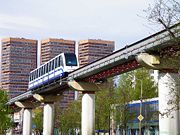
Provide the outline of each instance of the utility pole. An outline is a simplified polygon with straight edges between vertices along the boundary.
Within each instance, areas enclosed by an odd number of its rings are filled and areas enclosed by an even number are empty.
[[[142,113],[142,80],[140,80],[141,84],[140,98],[140,113],[139,117],[141,117],[139,120],[139,135],[141,135],[141,122],[143,118]]]
[[[141,131],[142,123],[141,121],[145,118],[142,116],[142,101],[143,87],[143,83],[142,79],[139,79],[134,76],[132,82],[134,83],[136,83],[136,79],[140,81],[141,84],[140,89],[140,105],[139,112],[140,112],[138,117],[139,123],[139,135],[143,134],[141,133],[142,129]],[[137,84],[135,84],[135,85],[136,85]]]

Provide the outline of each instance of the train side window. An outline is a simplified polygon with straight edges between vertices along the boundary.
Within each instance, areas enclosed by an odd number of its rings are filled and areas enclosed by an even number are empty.
[[[36,71],[35,70],[33,75],[34,77],[34,81],[36,78]]]
[[[48,66],[48,71],[51,71],[51,60]]]
[[[38,70],[38,77],[40,77],[40,67]]]
[[[43,66],[41,66],[41,75],[40,76],[44,75],[43,74]]]
[[[42,75],[44,75],[44,66],[42,66]]]
[[[38,68],[36,71],[36,78],[38,78]]]
[[[57,64],[58,58],[56,58],[55,61],[55,68],[59,67],[58,66],[58,62]]]
[[[59,64],[58,60],[59,62],[59,57],[57,57],[56,61],[57,67],[59,67],[58,62]]]
[[[54,70],[54,63],[55,59],[53,60],[52,61],[52,70]]]
[[[60,59],[60,65],[63,66],[65,66],[63,64],[63,60],[61,56]]]
[[[34,76],[33,74],[35,80],[36,76],[36,71],[34,71]]]
[[[40,77],[41,69],[40,67],[38,70],[38,77]]]
[[[29,75],[29,83],[31,80],[31,72]]]
[[[51,68],[50,66],[51,70],[50,71],[54,70],[53,69],[53,61],[51,61]]]
[[[31,72],[29,75],[29,81],[31,81]]]
[[[37,69],[39,70],[38,75],[39,78],[41,75],[41,68]]]
[[[30,73],[32,74],[32,80],[34,80],[34,72]]]
[[[47,73],[46,72],[46,66],[44,64],[43,68],[44,72],[43,70],[43,74]]]
[[[34,72],[32,72],[32,80],[34,80]]]
[[[41,68],[41,77],[43,74],[43,65]]]
[[[35,80],[37,77],[37,69],[35,72]]]
[[[37,79],[39,76],[39,69],[37,69]]]
[[[50,70],[50,61],[48,64],[48,73]]]
[[[30,73],[30,81],[34,80],[33,79],[33,75],[34,74]]]
[[[60,67],[60,55],[57,59],[57,67]]]
[[[34,79],[36,79],[36,71],[34,71]]]
[[[60,67],[61,65],[61,56],[59,56],[59,58],[58,63]]]
[[[37,77],[37,70],[35,70],[35,80]]]
[[[44,75],[44,66],[40,67],[42,68],[41,73],[41,75]]]
[[[39,70],[39,78],[42,74],[42,66]]]
[[[48,64],[49,66],[48,62],[45,66],[46,68],[46,73],[48,73]]]

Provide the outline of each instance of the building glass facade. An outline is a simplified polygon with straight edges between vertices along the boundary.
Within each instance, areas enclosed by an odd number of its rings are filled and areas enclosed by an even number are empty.
[[[7,90],[10,98],[11,98],[20,94],[26,91],[27,91],[28,85],[29,72],[37,67],[37,40],[26,39],[22,38],[4,38],[6,39],[2,39],[1,54],[1,88]]]

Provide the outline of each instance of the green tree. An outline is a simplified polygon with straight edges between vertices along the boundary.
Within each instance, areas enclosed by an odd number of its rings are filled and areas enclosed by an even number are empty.
[[[74,100],[76,101],[71,102],[66,110],[63,111],[60,115],[60,128],[59,126],[61,133],[61,134],[65,135],[69,133],[70,134],[74,134],[75,130],[76,129],[80,129],[81,127],[81,102],[78,100]]]
[[[116,103],[113,101],[113,97],[114,93],[107,89],[106,90],[102,90],[98,92],[96,92],[95,109],[95,126],[96,130],[109,130],[110,126],[110,120],[111,108],[111,104],[112,104]]]
[[[128,120],[130,120],[132,115],[130,115],[128,105],[127,107],[127,103],[128,103],[133,100],[133,96],[134,96],[132,91],[135,91],[132,89],[131,82],[131,81],[129,77],[129,73],[125,73],[127,74],[122,74],[120,78],[119,87],[118,85],[116,92],[117,90],[117,94],[116,97],[117,101],[114,110],[115,108],[115,112],[114,113],[116,117],[115,120],[117,125],[119,125],[121,129],[123,129],[125,132],[124,131],[125,135],[127,130],[127,126]]]
[[[10,128],[11,126],[12,128],[12,122],[10,117],[9,116],[11,112],[10,108],[5,104],[8,102],[8,96],[6,92],[7,91],[0,90],[0,135],[1,135],[5,134],[6,130]]]
[[[33,110],[33,117],[32,122],[36,127],[35,126],[35,131],[36,133],[40,133],[43,129],[43,109],[41,108],[37,108]]]
[[[142,84],[142,99],[146,99],[156,97],[158,96],[157,85],[157,84],[150,75],[150,70],[143,68],[139,68],[141,69],[138,69],[130,73],[132,77],[133,75],[134,77],[135,78],[131,78],[131,80],[132,84],[133,87],[130,88],[132,88],[133,96],[133,100],[140,100],[141,86]],[[132,79],[134,79],[136,80],[132,80]],[[134,88],[134,92],[133,90]],[[136,84],[133,84],[134,83]]]
[[[105,130],[106,132],[109,131],[110,133],[111,124],[110,126],[111,122],[111,105],[116,103],[115,96],[114,83],[113,78],[109,78],[107,81],[100,85],[100,90],[96,92],[95,99],[95,129],[98,130]]]
[[[143,92],[142,97],[142,99],[146,99],[150,98],[157,97],[157,87],[153,80],[152,79],[149,73],[149,70],[147,70],[143,68],[133,71],[129,72],[121,75],[120,78],[118,87],[116,89],[117,94],[116,95],[116,104],[114,107],[115,111],[114,113],[116,117],[117,125],[120,125],[120,128],[124,130],[124,131],[126,135],[128,121],[131,120],[133,120],[136,116],[136,114],[134,114],[130,113],[129,109],[130,109],[127,104],[134,100],[140,100],[141,91],[141,87]]]

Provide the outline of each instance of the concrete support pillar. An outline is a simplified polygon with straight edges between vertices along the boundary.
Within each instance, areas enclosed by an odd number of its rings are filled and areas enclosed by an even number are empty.
[[[99,89],[99,85],[95,84],[96,83],[83,82],[69,81],[68,84],[70,88],[75,90],[77,91],[81,91],[83,95],[82,100],[82,114],[81,125],[82,135],[94,135],[95,133],[95,91],[101,90]]]
[[[62,96],[60,95],[44,95],[34,94],[33,97],[38,101],[44,104],[43,119],[43,135],[53,135],[54,125],[54,121],[55,111],[54,102],[55,102],[59,101]]]
[[[54,114],[55,112],[54,107],[54,103],[45,103],[44,107],[43,122],[43,135],[53,135],[54,121]]]
[[[81,124],[82,131],[82,135],[94,135],[95,133],[95,92],[91,91],[83,91],[82,104],[82,124],[81,122],[82,126]]]
[[[36,107],[35,106],[32,102],[27,101],[23,102],[18,101],[14,103],[16,104],[15,105],[21,108],[23,108],[24,112],[23,110],[23,135],[31,135],[32,133],[32,108]]]
[[[32,133],[32,109],[24,108],[23,117],[23,135],[31,135]]]
[[[174,54],[171,56],[162,55],[160,56],[155,55],[146,53],[142,53],[137,56],[136,59],[141,65],[147,67],[147,68],[156,69],[160,70],[158,86],[159,92],[159,113],[160,111],[159,120],[159,135],[180,135],[179,114],[179,110],[176,109],[179,107],[179,99],[177,99],[179,94],[177,89],[178,83],[178,75],[177,71],[179,70],[180,64],[180,56],[177,50],[176,55]]]
[[[178,94],[177,88],[178,78],[178,74],[176,73],[166,73],[160,72],[159,77],[158,90],[159,88],[159,109],[160,113],[159,118],[159,135],[179,135],[180,133],[179,116],[179,112],[177,109],[177,105],[179,105],[179,101],[176,105],[177,98],[176,94]],[[167,112],[169,111],[170,113]]]

